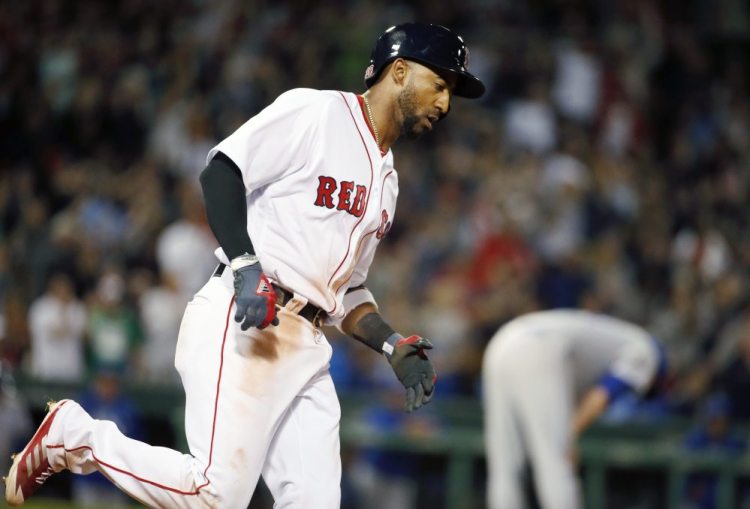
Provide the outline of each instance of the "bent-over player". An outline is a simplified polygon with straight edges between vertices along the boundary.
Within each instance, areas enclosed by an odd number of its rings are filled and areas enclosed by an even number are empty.
[[[524,507],[523,493],[525,464],[529,462],[532,468],[537,497],[543,509],[575,509],[581,507],[577,479],[571,458],[575,442],[580,434],[603,413],[611,402],[629,390],[644,395],[666,372],[666,358],[660,345],[641,327],[612,317],[580,310],[551,310],[522,315],[503,326],[491,340],[485,352],[482,371],[485,419],[485,434],[488,465],[488,508],[493,509],[520,509]]]
[[[468,52],[462,38],[442,26],[411,23],[392,27],[377,40],[365,76],[366,94],[296,88],[287,92],[211,150],[201,178],[209,223],[220,245],[216,272],[187,306],[179,333],[175,362],[186,393],[185,426],[189,454],[137,442],[122,435],[111,422],[93,420],[76,402],[67,399],[52,405],[41,427],[13,464],[6,485],[6,500],[20,506],[48,476],[65,468],[82,475],[98,469],[132,497],[149,506],[171,508],[202,507],[237,509],[247,506],[261,474],[280,508],[337,508],[340,501],[339,404],[328,369],[332,350],[320,326],[333,324],[386,357],[406,391],[406,411],[416,409],[430,401],[434,393],[435,372],[425,353],[432,346],[427,339],[397,334],[381,316],[365,281],[378,243],[391,228],[399,186],[390,148],[401,135],[412,138],[432,129],[449,111],[452,95],[477,98],[485,91],[482,83],[467,71]]]

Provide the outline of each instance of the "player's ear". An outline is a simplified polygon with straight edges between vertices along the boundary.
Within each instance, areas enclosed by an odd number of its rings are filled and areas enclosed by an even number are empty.
[[[409,63],[405,59],[401,58],[397,58],[391,63],[389,71],[389,75],[394,83],[399,86],[402,86],[406,83],[408,74],[410,71]]]

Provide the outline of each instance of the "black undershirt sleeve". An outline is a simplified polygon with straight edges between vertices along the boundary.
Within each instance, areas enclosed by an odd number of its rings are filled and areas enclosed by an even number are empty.
[[[254,248],[247,232],[247,208],[244,184],[240,170],[230,158],[218,151],[200,175],[200,182],[202,187],[208,222],[218,242],[230,260],[245,253],[254,254]]]

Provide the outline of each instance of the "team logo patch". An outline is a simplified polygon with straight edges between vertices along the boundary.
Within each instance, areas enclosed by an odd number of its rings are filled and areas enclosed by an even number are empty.
[[[258,285],[256,292],[258,294],[270,293],[270,288],[268,284],[264,278],[261,278]]]
[[[389,216],[387,210],[382,210],[381,215],[381,222],[379,227],[376,233],[376,238],[379,240],[383,238],[387,234],[391,227],[391,221],[389,221]]]
[[[372,64],[370,64],[367,68],[365,72],[364,79],[366,80],[371,78],[374,74],[374,65]]]

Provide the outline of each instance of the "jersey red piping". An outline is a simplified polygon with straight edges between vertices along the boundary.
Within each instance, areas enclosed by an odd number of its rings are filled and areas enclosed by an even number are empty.
[[[208,465],[204,471],[204,477],[206,477],[206,483],[200,486],[196,489],[196,493],[202,488],[209,484],[207,472],[212,463],[212,459],[218,409],[218,403],[222,376],[223,372],[224,356],[224,352],[226,344],[227,332],[229,327],[231,310],[234,303],[234,297],[232,297],[229,304],[225,320],[225,327],[223,335],[221,350],[219,370],[216,387],[216,392],[214,404],[214,412],[212,426]]]
[[[193,491],[185,491],[170,487],[138,476],[133,473],[117,467],[106,462],[97,457],[93,450],[90,446],[82,446],[70,449],[64,447],[61,443],[60,445],[47,445],[47,449],[54,449],[63,448],[66,452],[70,453],[85,449],[89,450],[97,463],[118,472],[133,478],[141,482],[178,494],[188,496],[194,496],[198,494],[200,490],[211,483],[207,479],[205,483],[199,486]],[[219,391],[221,382],[224,359],[224,353],[231,309],[234,302],[234,298],[232,298],[227,312],[221,350],[221,358],[214,407],[214,412],[208,465],[204,471],[204,477],[212,463],[212,457],[215,433],[218,402]]]
[[[130,472],[110,464],[102,460],[95,455],[92,448],[89,446],[81,446],[79,447],[70,449],[66,448],[64,450],[68,453],[73,453],[82,450],[89,450],[97,463],[110,469],[126,475],[139,481],[156,487],[162,489],[182,495],[193,496],[198,494],[199,490],[205,486],[205,484],[190,492],[183,491],[178,489],[163,485],[138,476]],[[52,448],[57,446],[47,446]]]
[[[369,200],[371,196],[372,184],[374,176],[374,170],[371,158],[364,139],[354,117],[354,115],[343,93],[339,92],[350,114],[364,147],[370,165],[371,175],[370,184],[368,189],[364,212],[352,229],[350,233],[347,249],[345,255],[338,266],[334,271],[329,279],[327,286],[330,286],[336,274],[341,268],[346,260],[351,249],[351,241],[355,230],[363,220],[365,218],[369,204]],[[334,301],[334,306],[330,311],[326,311],[329,315],[334,313],[337,307],[338,303]]]
[[[371,231],[366,233],[360,240],[357,249],[356,254],[358,254],[361,246],[365,239],[370,235],[371,235],[379,230],[380,226],[379,224],[378,227]],[[381,183],[381,192],[380,205],[382,209],[383,190],[387,179],[393,172],[391,169],[384,177]],[[352,270],[349,276],[343,281],[339,285],[335,290],[337,292],[345,284],[350,280],[354,273],[356,265]]]

